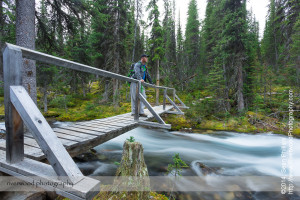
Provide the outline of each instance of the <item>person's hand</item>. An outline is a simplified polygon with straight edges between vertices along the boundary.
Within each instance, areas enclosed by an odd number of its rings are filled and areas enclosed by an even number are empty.
[[[142,78],[141,80],[142,84],[144,81]]]

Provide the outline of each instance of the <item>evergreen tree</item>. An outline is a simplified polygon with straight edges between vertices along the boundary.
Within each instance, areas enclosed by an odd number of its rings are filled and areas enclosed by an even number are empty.
[[[162,62],[163,70],[162,76],[164,76],[164,84],[167,84],[171,81],[169,80],[173,80],[177,77],[174,76],[174,67],[176,64],[176,41],[175,28],[175,24],[174,13],[175,7],[174,3],[173,6],[170,0],[164,0],[165,16],[164,14],[163,25],[163,32],[165,54]]]
[[[150,24],[148,25],[152,26],[151,31],[151,35],[149,41],[148,41],[150,49],[150,61],[149,63],[151,67],[153,74],[153,71],[155,71],[156,77],[156,85],[159,85],[160,75],[160,62],[162,61],[164,54],[165,51],[163,47],[163,30],[161,25],[160,24],[159,16],[160,16],[159,10],[157,4],[157,0],[150,0],[149,5],[148,3],[147,10],[149,11],[149,15],[148,20],[149,18]],[[158,104],[159,96],[159,89],[156,89],[156,104]]]
[[[280,51],[279,53],[280,45],[279,41],[280,35],[278,23],[275,23],[276,15],[275,4],[275,0],[271,0],[269,7],[269,15],[266,24],[264,35],[264,37],[262,41],[262,54],[265,59],[265,65],[273,67],[274,71],[278,72],[279,68],[278,65],[279,57]]]
[[[1,0],[0,3],[0,49],[2,49],[5,43],[6,42],[14,44],[16,43],[16,8],[15,1],[10,0],[6,0],[6,1]],[[0,82],[0,86],[3,87],[3,83],[2,85],[1,82],[3,82],[3,63],[2,53],[0,53]]]
[[[176,80],[175,84],[181,84],[181,85],[180,89],[183,90],[183,80],[184,76],[182,75],[184,72],[184,49],[183,51],[184,42],[181,25],[180,20],[180,13],[179,11],[178,19],[178,23],[177,32],[176,37],[177,35],[176,41],[177,39],[176,46],[177,44],[176,50],[177,58],[175,71],[178,73],[175,73],[176,78],[174,81]]]
[[[244,88],[245,75],[245,71],[244,67],[246,63],[247,59],[246,48],[247,32],[246,9],[246,1],[241,2],[241,0],[226,0],[224,4],[224,9],[225,15],[224,19],[223,24],[224,29],[222,33],[222,49],[224,53],[223,55],[225,70],[226,81],[228,81],[229,88],[232,88],[233,93],[231,94],[237,105],[237,109],[240,113],[245,109]]]
[[[191,0],[189,3],[187,16],[188,15],[185,33],[185,40],[184,47],[186,54],[186,60],[187,58],[185,69],[185,73],[188,77],[200,69],[199,63],[200,57],[199,53],[200,53],[199,49],[200,39],[200,23],[198,17],[198,12],[196,0]]]

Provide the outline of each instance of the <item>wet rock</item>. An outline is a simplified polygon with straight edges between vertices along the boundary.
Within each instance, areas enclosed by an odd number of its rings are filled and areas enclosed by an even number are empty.
[[[196,164],[199,168],[204,176],[211,174],[215,174],[220,175],[220,173],[218,171],[222,168],[218,167],[209,167],[204,164],[200,162],[196,162]]]
[[[41,192],[35,193],[29,195],[25,200],[46,200],[47,199],[47,195],[45,191]]]
[[[83,162],[94,161],[101,160],[105,160],[106,158],[105,156],[101,154],[97,154],[96,150],[92,149],[89,152],[83,153],[79,155],[78,155],[74,158],[76,158],[76,160]]]

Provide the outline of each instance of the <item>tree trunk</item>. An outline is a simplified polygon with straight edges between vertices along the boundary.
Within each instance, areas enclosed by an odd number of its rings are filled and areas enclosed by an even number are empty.
[[[123,151],[122,158],[120,166],[117,170],[116,175],[113,186],[113,191],[119,191],[126,188],[128,189],[125,191],[131,191],[124,194],[127,197],[124,199],[137,199],[148,200],[150,197],[150,183],[147,166],[146,166],[143,153],[143,147],[141,143],[135,142],[125,141],[123,147]]]
[[[241,112],[243,111],[245,106],[244,105],[243,88],[243,76],[242,67],[242,63],[240,60],[238,63],[237,81],[237,95],[238,107],[238,111]]]
[[[156,75],[156,85],[159,86],[159,81],[160,77],[159,70],[159,60],[157,60],[157,64]],[[159,104],[159,90],[160,89],[156,88],[156,106],[160,105]]]
[[[84,77],[81,77],[81,82],[83,94],[84,97],[86,97],[86,90],[85,86]],[[86,75],[81,75],[84,76]]]
[[[119,94],[118,90],[119,86],[118,81],[117,79],[113,79],[113,92],[114,90],[113,95],[113,102],[114,106],[117,106],[118,104],[118,98]]]
[[[114,63],[113,61],[114,66],[113,66],[115,69],[115,73],[119,74],[120,70],[120,52],[118,46],[120,42],[120,31],[119,33],[120,25],[120,12],[118,7],[116,10],[116,20],[115,24],[114,37],[116,40],[114,43]],[[113,102],[114,106],[117,106],[118,102],[118,81],[117,79],[113,79]]]
[[[139,0],[136,0],[136,18],[135,23],[134,38],[133,52],[132,55],[132,62],[134,62],[135,52],[136,43],[137,31],[138,22],[139,12]]]
[[[1,26],[0,33],[0,49],[4,48],[3,47],[3,28],[4,24],[3,11],[3,0],[0,0],[0,28]],[[0,54],[0,81],[3,82],[4,78],[3,80],[3,55],[1,51]],[[4,87],[3,86],[1,83],[0,87]]]
[[[47,103],[48,105],[47,98],[48,94],[46,85],[43,89],[43,97],[44,111],[45,113],[49,111],[48,110]]]
[[[64,104],[65,112],[67,113],[68,112],[67,103],[66,95],[64,95]]]
[[[107,79],[105,79],[105,90],[103,95],[103,99],[104,101],[108,101],[109,93],[109,80]]]
[[[35,0],[16,0],[16,43],[17,45],[31,49],[35,50]],[[23,66],[22,77],[23,85],[35,103],[37,103],[36,79],[36,68],[35,61],[27,59],[23,59]]]

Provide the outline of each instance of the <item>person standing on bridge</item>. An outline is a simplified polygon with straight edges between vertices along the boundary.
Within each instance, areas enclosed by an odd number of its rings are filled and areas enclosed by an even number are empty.
[[[148,72],[146,64],[147,64],[148,60],[148,55],[144,54],[142,55],[141,56],[141,60],[137,62],[134,66],[134,73],[132,77],[142,82],[147,82],[147,81],[152,84],[153,84],[150,74]],[[130,115],[134,116],[135,114],[135,104],[136,90],[137,84],[135,83],[131,83],[130,87],[131,99],[131,108],[132,114]],[[144,109],[145,105],[140,100],[140,109],[139,116],[143,117],[147,117],[148,116],[144,114]],[[141,86],[141,93],[145,98],[146,99],[145,87]]]

